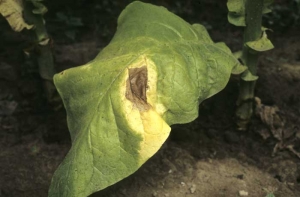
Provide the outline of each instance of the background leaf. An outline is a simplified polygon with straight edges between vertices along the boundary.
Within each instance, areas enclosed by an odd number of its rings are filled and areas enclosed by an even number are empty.
[[[268,7],[275,1],[273,0],[264,0],[263,4],[264,2],[263,9],[263,14],[264,14],[272,12],[272,10]]]
[[[228,10],[228,21],[232,24],[238,26],[246,26],[245,17],[245,4],[246,0],[228,0],[227,4]]]
[[[34,5],[35,9],[32,10],[33,13],[36,14],[44,15],[48,10],[46,6],[44,6],[42,2],[44,1],[42,0],[26,0],[29,1]]]
[[[246,26],[246,21],[245,17],[246,11],[246,0],[229,0],[227,1],[228,15],[228,21],[232,24],[238,26]],[[262,12],[263,14],[270,13],[272,10],[269,8],[270,6],[273,2],[273,0],[264,0],[263,3],[263,8]]]
[[[27,29],[31,29],[33,26],[34,25],[30,25],[25,22],[23,16],[23,5],[22,0],[0,0],[0,12],[6,19],[14,31],[20,32],[21,31],[25,28]]]

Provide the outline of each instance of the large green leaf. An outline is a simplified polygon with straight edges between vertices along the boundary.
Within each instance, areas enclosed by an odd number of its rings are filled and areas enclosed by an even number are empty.
[[[195,119],[198,115],[198,106],[200,102],[223,89],[228,81],[232,70],[236,71],[240,64],[225,44],[221,43],[214,44],[204,27],[198,24],[190,25],[180,18],[163,8],[140,2],[133,2],[119,15],[117,32],[108,46],[92,61],[82,66],[66,70],[54,76],[55,84],[63,100],[67,112],[68,126],[71,134],[72,146],[66,157],[54,174],[49,193],[51,197],[65,197],[69,196],[84,197],[115,183],[136,171],[141,165],[157,152],[170,133],[170,125],[176,123],[186,123]]]

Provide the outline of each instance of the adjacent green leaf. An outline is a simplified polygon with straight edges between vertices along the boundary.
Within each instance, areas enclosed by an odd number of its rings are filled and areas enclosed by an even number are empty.
[[[263,31],[262,36],[259,40],[248,42],[246,44],[247,46],[256,51],[263,52],[261,51],[266,51],[274,48],[273,44],[272,43],[267,37],[266,31]]]
[[[245,17],[245,4],[246,0],[228,0],[227,5],[228,11],[228,21],[232,24],[238,26],[246,26]]]
[[[240,51],[235,52],[232,54],[236,57],[234,58],[241,59],[242,57],[242,53],[243,53],[240,49]]]
[[[234,67],[233,66],[232,74],[238,74],[242,73],[247,70],[247,66],[239,64],[240,65],[238,65]]]
[[[227,5],[228,11],[228,21],[232,24],[238,26],[246,26],[246,17],[245,19],[246,11],[246,0],[228,0]],[[272,11],[269,7],[273,2],[275,0],[264,0],[263,4],[263,8],[262,13],[264,14],[269,13]]]
[[[30,25],[25,22],[23,16],[23,5],[22,0],[0,0],[0,14],[2,14],[6,19],[10,25],[13,30],[19,32],[23,30],[24,28],[29,29],[30,29],[34,26],[32,25]]]
[[[269,28],[267,28],[263,26],[262,25],[261,29],[263,32],[266,31],[272,31],[273,33],[273,30]]]
[[[266,197],[274,197],[276,196],[272,193],[270,193],[265,196]]]
[[[34,6],[36,8],[31,11],[35,14],[39,14],[42,15],[46,13],[48,10],[46,7],[47,6],[44,6],[42,2],[44,1],[42,0],[27,0],[25,1],[30,1]]]
[[[248,70],[246,70],[246,71],[242,73],[241,78],[245,81],[256,81],[258,78],[259,77],[254,75]]]
[[[198,107],[200,102],[218,92],[225,87],[234,68],[240,64],[224,43],[213,43],[204,27],[198,24],[191,25],[162,7],[135,1],[125,8],[119,17],[117,31],[111,42],[100,53],[94,60],[82,66],[66,70],[54,76],[54,82],[67,110],[68,125],[72,141],[72,147],[64,160],[54,174],[49,192],[49,197],[84,197],[115,183],[136,171],[141,165],[157,152],[170,133],[170,125],[177,123],[186,123],[195,119],[198,115]]]
[[[266,14],[271,12],[273,11],[269,8],[270,6],[274,1],[275,0],[264,0],[263,10],[263,14]]]
[[[242,57],[242,51],[238,51],[233,53],[234,57],[240,61],[242,63],[238,65],[233,68],[232,73],[233,74],[238,74],[242,73],[248,69],[243,58]]]

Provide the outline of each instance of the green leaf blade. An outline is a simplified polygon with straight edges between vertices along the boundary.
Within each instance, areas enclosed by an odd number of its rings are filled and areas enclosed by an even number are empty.
[[[258,76],[254,75],[248,70],[246,70],[241,76],[242,80],[247,81],[256,81],[258,78]]]
[[[198,115],[198,106],[200,102],[216,93],[225,87],[233,70],[239,63],[226,45],[213,43],[203,26],[199,25],[191,25],[163,8],[139,2],[133,2],[121,14],[118,21],[118,30],[109,45],[92,61],[83,66],[72,68],[55,75],[54,82],[66,108],[69,128],[73,146],[53,177],[49,193],[51,197],[87,196],[93,193],[111,185],[135,172],[140,166],[156,153],[167,138],[170,132],[169,124],[184,123],[194,120]]]
[[[228,21],[232,24],[236,26],[246,26],[245,17],[245,0],[228,0],[227,5],[228,11]]]
[[[266,31],[263,31],[263,33],[260,39],[254,41],[248,42],[246,44],[247,46],[256,51],[261,52],[273,49],[274,47],[274,45],[272,43],[267,37]]]
[[[19,32],[23,30],[24,28],[28,29],[32,29],[33,27],[33,25],[27,24],[24,19],[23,17],[23,13],[24,7],[22,0],[4,0],[0,1],[0,14],[4,16],[14,31]]]

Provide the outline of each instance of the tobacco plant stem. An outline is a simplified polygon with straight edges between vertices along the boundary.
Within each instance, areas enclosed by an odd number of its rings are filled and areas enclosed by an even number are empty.
[[[30,2],[25,2],[25,15],[24,13],[25,18],[29,23],[34,25],[34,29],[33,30],[35,33],[36,37],[37,47],[36,46],[37,51],[36,55],[37,61],[39,67],[39,71],[40,75],[43,80],[45,93],[47,97],[48,102],[50,103],[54,102],[56,90],[53,83],[53,75],[55,74],[55,70],[53,56],[50,45],[50,41],[44,22],[42,15],[38,14],[34,14],[32,13],[33,7]]]
[[[262,16],[263,0],[246,0],[246,26],[244,32],[244,44],[242,58],[247,66],[249,71],[255,76],[257,72],[258,52],[255,51],[246,46],[246,42],[257,40],[261,37],[262,32],[261,28]],[[254,97],[255,81],[245,81],[241,79],[240,82],[240,89],[237,105],[236,115],[237,119],[237,125],[239,130],[246,130],[248,124],[251,118],[253,111],[253,101]]]

